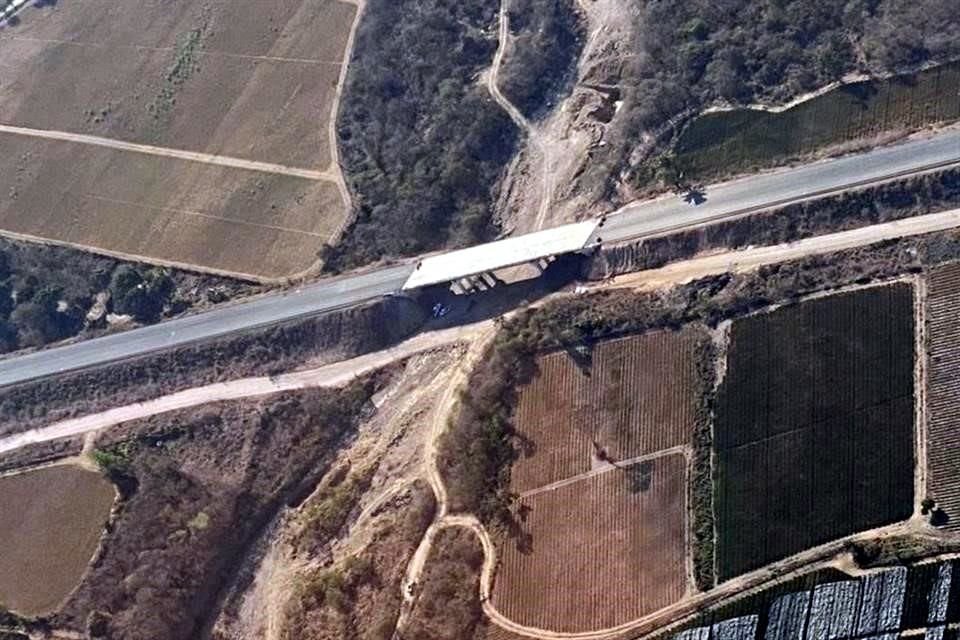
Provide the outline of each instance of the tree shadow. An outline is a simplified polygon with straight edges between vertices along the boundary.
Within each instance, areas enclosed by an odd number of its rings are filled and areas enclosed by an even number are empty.
[[[622,469],[628,482],[628,491],[633,494],[642,493],[648,491],[652,484],[652,480],[654,465],[653,461],[644,461]]]

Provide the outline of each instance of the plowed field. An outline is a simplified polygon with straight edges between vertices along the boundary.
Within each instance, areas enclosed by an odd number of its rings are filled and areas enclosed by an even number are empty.
[[[664,607],[679,599],[686,589],[685,532],[686,458],[674,453],[651,461],[613,470],[573,484],[525,498],[522,502],[527,511],[522,527],[527,537],[501,541],[502,563],[496,578],[493,601],[501,613],[520,624],[564,632],[584,631],[618,625]]]
[[[949,517],[946,526],[952,529],[960,528],[960,474],[957,469],[960,462],[960,263],[939,267],[929,275],[927,302],[928,380],[928,424],[927,462],[929,492]]]
[[[114,487],[99,474],[71,466],[57,466],[0,478],[0,566],[0,606],[28,615],[46,614],[54,610],[76,585],[95,551],[115,497]]]
[[[589,471],[594,463],[595,443],[615,460],[624,460],[689,443],[696,409],[696,345],[703,336],[694,329],[681,332],[660,332],[603,342],[594,347],[590,363],[579,362],[565,352],[549,354],[538,359],[539,374],[521,391],[516,422],[519,433],[532,444],[529,453],[513,465],[511,488],[519,493]]]
[[[0,65],[0,124],[19,128],[0,135],[0,230],[132,257],[256,277],[277,278],[300,273],[316,263],[318,250],[337,233],[348,212],[331,169],[330,121],[337,97],[337,85],[356,6],[335,0],[281,0],[261,2],[162,0],[117,0],[109,2],[58,1],[28,6],[20,14],[20,25],[0,30],[0,59],[17,63]],[[260,163],[260,170],[228,168],[204,162],[163,157],[165,150],[195,152]],[[156,151],[102,148],[90,141],[63,141],[72,134],[94,136],[108,144],[114,141],[151,145]]]
[[[717,472],[716,499],[718,542],[717,551],[720,579],[726,579],[829,540],[909,517],[913,507],[914,348],[913,295],[909,285],[895,284],[821,298],[733,322],[727,373],[719,391],[715,429]]]

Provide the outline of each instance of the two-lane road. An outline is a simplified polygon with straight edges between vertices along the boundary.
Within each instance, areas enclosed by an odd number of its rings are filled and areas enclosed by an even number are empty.
[[[787,203],[960,163],[960,129],[951,129],[937,134],[869,152],[739,179],[706,188],[707,201],[697,206],[689,205],[675,195],[629,205],[608,216],[606,223],[596,233],[605,243],[660,234]],[[415,267],[412,261],[404,264],[316,282],[292,291],[262,296],[225,307],[138,329],[41,351],[0,361],[0,387],[59,373],[95,366],[152,352],[372,300],[400,290]]]

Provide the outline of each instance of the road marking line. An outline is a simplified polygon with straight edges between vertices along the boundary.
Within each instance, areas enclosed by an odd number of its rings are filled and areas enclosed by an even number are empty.
[[[0,40],[18,40],[50,44],[55,44],[107,50],[112,49],[129,49],[156,52],[167,52],[176,51],[175,47],[154,47],[142,45],[103,44],[80,41],[23,36],[3,36]],[[251,60],[273,62],[285,62],[301,64],[340,66],[343,61],[265,55],[245,54],[212,50],[197,50],[196,54],[202,56],[215,56]]]
[[[96,136],[52,130],[35,129],[10,125],[0,124],[0,133],[4,133],[84,144],[156,156],[172,158],[233,168],[290,176],[313,180],[319,180],[335,182],[335,178],[330,172],[307,169],[213,154],[134,143]]]
[[[199,211],[152,205],[95,195],[89,193],[85,196],[95,200],[150,210],[161,211],[192,216],[246,226],[289,233],[306,235],[326,239],[329,235],[311,231],[253,222],[205,213]]]

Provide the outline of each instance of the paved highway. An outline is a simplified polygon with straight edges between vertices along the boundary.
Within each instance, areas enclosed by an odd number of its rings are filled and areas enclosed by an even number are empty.
[[[706,202],[694,206],[673,195],[628,205],[609,215],[606,224],[596,232],[593,242],[599,236],[605,243],[666,232],[723,218],[733,217],[777,205],[845,190],[862,185],[960,163],[960,129],[949,129],[935,136],[924,137],[874,151],[815,163],[744,178],[705,188]]]
[[[960,164],[960,131],[956,129],[875,151],[745,178],[706,188],[707,200],[698,206],[689,205],[674,195],[628,206],[609,215],[605,224],[594,234],[606,243],[662,233],[727,217],[732,217],[762,208],[954,164]],[[317,282],[293,291],[267,295],[225,307],[143,328],[45,350],[0,361],[0,386],[107,363],[159,350],[212,338],[226,334],[356,304],[398,291],[415,268],[413,261],[405,264]]]

